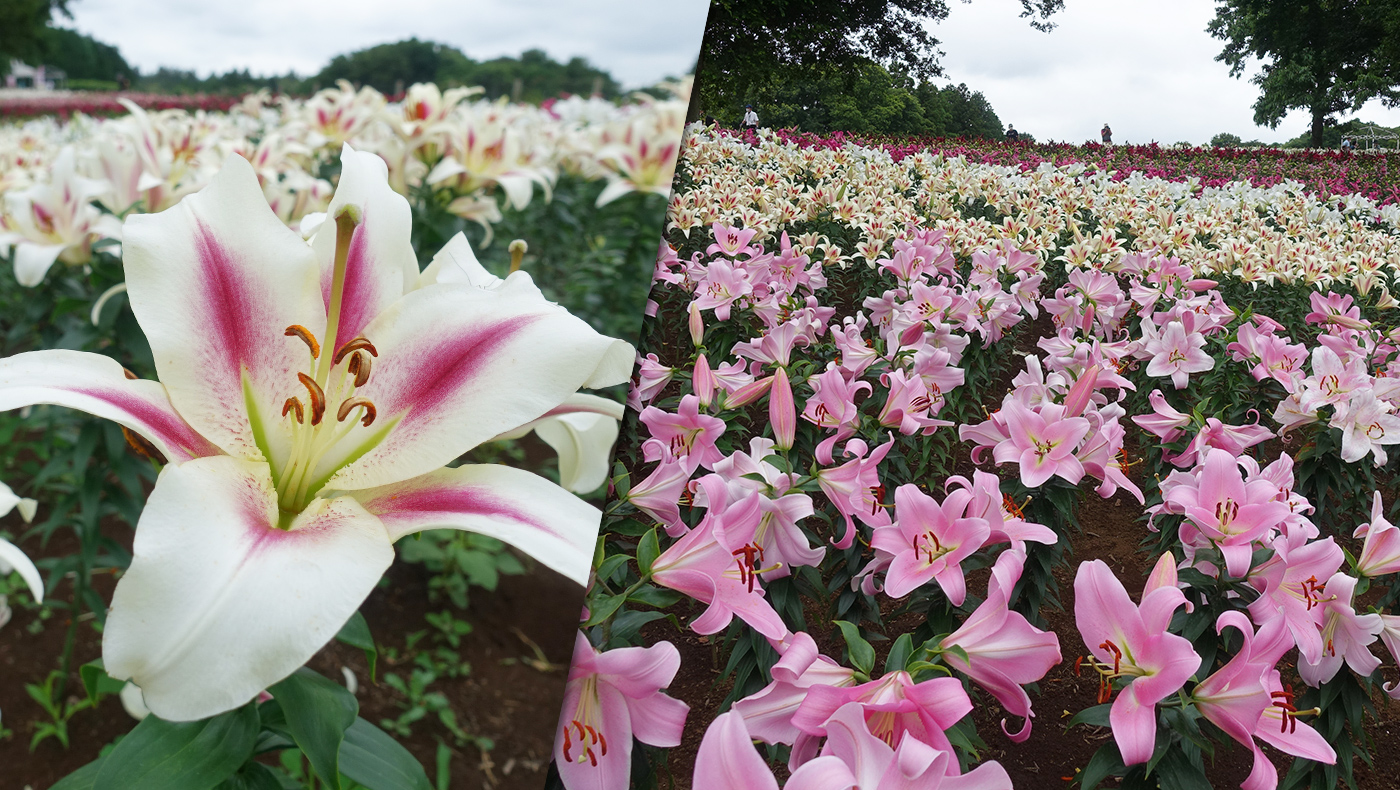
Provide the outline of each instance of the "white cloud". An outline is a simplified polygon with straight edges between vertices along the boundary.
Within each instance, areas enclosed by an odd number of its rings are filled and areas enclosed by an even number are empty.
[[[1213,0],[1067,0],[1065,9],[1051,18],[1057,27],[1048,34],[1034,30],[1018,16],[1022,6],[1015,0],[977,0],[971,3],[950,3],[950,17],[931,29],[945,54],[941,61],[946,77],[983,93],[1004,123],[1012,123],[1040,140],[1083,141],[1097,138],[1100,125],[1109,121],[1117,142],[1203,143],[1221,131],[1266,141],[1284,141],[1305,131],[1310,122],[1306,114],[1295,110],[1274,130],[1254,125],[1252,106],[1259,94],[1247,77],[1231,78],[1226,64],[1213,60],[1224,45],[1205,31],[1214,14]],[[1390,126],[1400,125],[1400,109],[1386,109],[1372,101],[1357,115]]]
[[[708,7],[706,0],[669,0],[663,4],[646,0],[381,0],[244,0],[234,3],[157,0],[77,0],[71,3],[74,28],[117,47],[131,64],[149,73],[162,65],[197,72],[202,76],[245,67],[256,74],[314,74],[335,55],[414,36],[455,46],[477,60],[517,54],[529,48],[543,49],[558,61],[579,55],[609,72],[626,87],[641,87],[667,76],[686,74],[694,67]]]

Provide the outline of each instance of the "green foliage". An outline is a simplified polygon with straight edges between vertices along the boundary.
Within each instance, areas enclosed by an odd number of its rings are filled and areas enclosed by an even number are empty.
[[[1334,0],[1328,3],[1311,0],[1223,0],[1216,5],[1216,16],[1206,30],[1226,44],[1216,59],[1231,65],[1231,75],[1238,77],[1258,59],[1264,60],[1261,71],[1250,80],[1261,89],[1254,107],[1256,123],[1275,128],[1291,109],[1305,109],[1311,114],[1310,147],[1324,147],[1324,129],[1335,124],[1335,115],[1347,110],[1355,111],[1372,98],[1379,98],[1389,106],[1400,104],[1400,46],[1387,39],[1400,28],[1400,17],[1392,3],[1375,0]]]
[[[44,51],[45,31],[55,13],[69,15],[67,8],[68,0],[7,0],[0,4],[0,75],[8,74],[11,58],[29,62],[37,60]]]
[[[824,68],[837,72],[853,70],[869,60],[925,81],[942,73],[935,54],[938,43],[926,25],[946,18],[949,9],[945,0],[819,0],[797,3],[786,0],[718,0],[711,4],[696,80],[697,100],[695,108],[702,117],[744,104],[738,100],[772,75],[788,69]],[[1048,17],[1063,7],[1063,0],[1021,0],[1024,16],[1032,17],[1032,26],[1048,31]]]
[[[526,50],[519,58],[503,57],[479,63],[452,46],[415,39],[383,44],[334,57],[310,82],[323,87],[341,79],[360,85],[369,85],[386,94],[395,94],[418,82],[434,82],[443,87],[458,85],[481,85],[489,98],[508,96],[513,100],[536,102],[565,93],[586,94],[597,93],[609,98],[618,96],[620,86],[609,74],[590,65],[585,59],[576,57],[565,63],[556,62],[540,49]]]
[[[116,47],[97,41],[90,37],[70,29],[49,27],[44,29],[41,39],[41,50],[38,57],[44,64],[62,69],[66,74],[70,88],[75,88],[74,81],[91,80],[116,81],[121,75],[131,80],[138,73],[123,58]]]

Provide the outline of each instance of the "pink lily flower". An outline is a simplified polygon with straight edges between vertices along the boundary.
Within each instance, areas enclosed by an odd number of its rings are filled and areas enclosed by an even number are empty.
[[[1311,311],[1305,317],[1306,322],[1315,324],[1340,326],[1350,329],[1364,329],[1370,327],[1370,322],[1362,319],[1359,308],[1353,305],[1353,298],[1349,295],[1340,295],[1329,292],[1326,298],[1316,291],[1310,294]]]
[[[756,229],[742,229],[726,226],[717,222],[712,225],[712,230],[715,240],[706,251],[707,255],[723,254],[730,258],[737,258],[741,255],[752,256],[762,253],[762,246],[753,246],[749,243],[757,233]]]
[[[682,396],[677,413],[671,414],[655,407],[647,407],[638,417],[649,429],[651,437],[660,441],[662,445],[643,444],[644,460],[659,461],[664,449],[680,459],[688,474],[701,467],[712,470],[714,464],[724,458],[714,442],[726,431],[724,420],[699,413],[699,398],[693,394]]]
[[[1014,551],[1024,555],[1024,544],[1028,541],[1051,545],[1059,541],[1056,533],[1048,527],[1025,520],[1021,508],[1000,492],[1000,481],[996,475],[975,469],[971,480],[961,476],[953,476],[948,479],[946,486],[958,486],[972,493],[965,515],[986,519],[991,530],[983,546],[1009,542]]]
[[[1283,686],[1278,669],[1270,667],[1264,671],[1264,684],[1272,702],[1261,714],[1253,733],[1256,738],[1288,754],[1326,764],[1336,764],[1336,753],[1324,737],[1309,725],[1300,721],[1300,715],[1319,715],[1320,709],[1298,710],[1293,703],[1295,698],[1291,685]],[[1277,778],[1270,760],[1256,760],[1251,777],[1258,775],[1256,786],[1262,788],[1276,786]]]
[[[1154,410],[1154,414],[1133,416],[1132,420],[1140,427],[1156,436],[1165,443],[1172,442],[1182,434],[1182,429],[1191,423],[1190,415],[1182,413],[1170,407],[1160,390],[1154,389],[1149,395],[1149,401]]]
[[[852,702],[843,706],[824,723],[826,741],[819,756],[796,769],[785,786],[786,790],[973,790],[1011,790],[1012,783],[1004,768],[994,760],[983,763],[965,775],[956,775],[957,758],[951,752],[935,748],[914,737],[905,737],[893,747],[867,729],[864,711],[859,703]]]
[[[779,786],[769,766],[753,746],[752,737],[744,719],[738,712],[731,710],[716,717],[707,727],[696,755],[692,787],[719,790],[778,790]],[[627,785],[615,785],[620,788]]]
[[[691,472],[686,470],[685,465],[680,459],[670,454],[669,450],[658,440],[652,439],[647,442],[656,442],[660,463],[646,478],[631,487],[624,499],[660,522],[670,537],[678,537],[688,529],[680,517],[678,503],[688,484]]]
[[[1180,320],[1167,323],[1160,335],[1155,333],[1145,334],[1143,351],[1152,357],[1145,372],[1154,377],[1170,376],[1176,389],[1181,389],[1186,386],[1190,374],[1213,370],[1215,362],[1203,349],[1206,340],[1200,332],[1189,332]],[[1144,331],[1151,326],[1144,321]]]
[[[895,671],[876,680],[850,687],[812,686],[792,719],[793,724],[810,736],[822,737],[828,734],[824,726],[838,710],[851,703],[857,703],[867,732],[888,745],[897,746],[906,739],[918,740],[937,750],[951,752],[952,748],[945,732],[972,710],[972,703],[958,679],[946,677],[915,683],[907,672]],[[797,769],[811,758],[811,754],[794,746],[790,767]],[[945,768],[954,776],[961,772],[955,759]]]
[[[1090,661],[1101,676],[1100,704],[1109,700],[1115,679],[1131,678],[1110,709],[1110,724],[1125,765],[1147,763],[1153,751],[1156,731],[1155,704],[1180,688],[1196,671],[1201,661],[1186,638],[1165,631],[1175,610],[1187,602],[1175,583],[1175,568],[1170,554],[1164,554],[1145,588],[1140,606],[1133,605],[1122,584],[1100,559],[1080,564],[1075,583],[1075,621],[1091,654]]]
[[[936,580],[953,606],[961,606],[966,595],[965,580],[960,563],[983,545],[990,534],[990,527],[985,518],[963,516],[973,495],[963,488],[950,492],[942,503],[923,493],[912,483],[895,489],[897,523],[873,529],[871,547],[894,556],[885,580],[885,592],[892,597],[901,598],[931,580]]]
[[[832,464],[834,444],[851,436],[855,431],[860,415],[855,399],[858,392],[872,393],[873,388],[867,381],[848,382],[834,362],[828,364],[826,370],[809,378],[808,383],[814,390],[814,395],[806,400],[801,417],[820,428],[837,432],[820,443],[816,452],[818,463]]]
[[[1013,734],[1002,721],[1003,732],[1014,742],[1023,742],[1030,737],[1033,714],[1030,699],[1022,686],[1039,680],[1062,659],[1057,634],[1034,628],[1022,614],[1008,610],[1009,593],[1020,574],[1021,561],[1014,549],[1001,553],[996,562],[997,569],[989,579],[987,597],[957,630],[940,642],[942,648],[959,647],[966,653],[967,658],[951,650],[942,654],[945,662],[990,692],[1008,712],[1025,720],[1021,729]]]
[[[674,372],[672,368],[661,365],[656,354],[650,353],[645,357],[637,356],[637,377],[633,379],[628,398],[628,406],[639,413],[645,405],[655,398],[670,380]]]
[[[734,302],[751,294],[754,289],[746,270],[721,260],[713,260],[708,266],[704,280],[696,286],[698,295],[693,303],[699,309],[713,309],[717,319],[721,321],[729,320]]]
[[[1196,486],[1175,486],[1166,498],[1171,503],[1183,509],[1187,518],[1218,547],[1225,559],[1227,569],[1231,576],[1242,577],[1248,573],[1254,544],[1280,525],[1291,512],[1287,505],[1274,499],[1278,490],[1267,480],[1244,481],[1235,457],[1227,451],[1211,448],[1199,469]]]
[[[1305,659],[1298,662],[1299,675],[1308,684],[1316,687],[1332,679],[1340,669],[1344,662],[1361,677],[1367,677],[1380,666],[1380,661],[1369,651],[1368,646],[1375,642],[1383,626],[1379,614],[1358,615],[1351,604],[1357,582],[1355,578],[1340,572],[1330,577],[1324,585],[1328,596],[1323,605],[1323,623],[1321,633],[1323,648],[1319,661],[1313,662]]]
[[[1084,469],[1074,452],[1091,427],[1084,417],[1062,417],[1062,407],[1051,404],[1044,404],[1038,413],[1011,399],[1000,409],[1008,429],[1009,437],[994,448],[993,457],[998,464],[1018,462],[1022,481],[1028,487],[1037,487],[1057,475],[1072,484],[1077,484],[1084,474]]]
[[[764,591],[757,578],[763,571],[764,553],[753,541],[760,519],[759,496],[756,492],[731,505],[723,480],[714,475],[702,480],[710,504],[704,521],[669,547],[654,561],[651,580],[709,605],[703,614],[691,622],[691,627],[697,634],[708,635],[724,629],[736,615],[760,633],[772,639],[782,639],[788,632],[786,625],[764,598]]]
[[[718,386],[705,354],[701,353],[697,356],[692,373],[692,390],[699,400],[699,408],[709,409]]]
[[[911,376],[898,369],[881,375],[881,383],[889,388],[889,394],[878,418],[881,425],[898,429],[903,435],[910,435],[922,431],[926,436],[939,427],[950,427],[952,423],[927,416],[931,411],[936,412],[943,404],[942,394],[935,387],[932,391],[922,377],[917,375]]]
[[[867,525],[873,527],[887,526],[892,521],[882,502],[885,490],[878,477],[878,465],[893,447],[894,441],[892,437],[884,444],[879,446],[867,456],[867,445],[861,439],[852,439],[845,446],[845,453],[853,458],[842,465],[819,470],[816,475],[821,490],[842,514],[846,522],[846,530],[841,539],[832,543],[839,549],[849,548],[855,537],[854,515]]]
[[[610,790],[629,786],[633,737],[655,747],[679,746],[689,706],[661,692],[672,682],[680,666],[680,652],[669,642],[662,641],[649,647],[626,647],[600,653],[580,631],[577,635],[554,746],[553,754],[562,782],[568,790]]]
[[[1374,464],[1379,467],[1384,465],[1389,457],[1384,446],[1400,444],[1400,417],[1393,413],[1393,406],[1377,398],[1372,390],[1360,390],[1352,393],[1349,399],[1337,405],[1334,415],[1329,425],[1342,429],[1342,460],[1351,463],[1361,460],[1368,454],[1374,454]]]
[[[1370,523],[1360,525],[1354,532],[1354,537],[1364,539],[1363,549],[1357,561],[1357,571],[1361,576],[1376,577],[1392,573],[1400,572],[1400,529],[1385,520],[1381,493],[1377,490],[1373,495],[1373,504]]]
[[[388,186],[383,159],[345,148],[341,176],[327,221],[309,244],[271,213],[248,160],[232,154],[209,186],[165,211],[126,218],[124,264],[131,306],[150,343],[160,381],[132,380],[115,361],[99,355],[60,350],[31,352],[0,360],[0,410],[47,403],[78,408],[118,422],[168,460],[138,523],[131,566],[116,587],[102,641],[107,673],[137,683],[150,710],[170,721],[198,720],[240,706],[308,661],[355,612],[394,558],[393,542],[422,529],[447,527],[481,532],[513,543],[581,584],[588,576],[600,516],[597,510],[540,476],[493,464],[444,468],[470,447],[542,417],[579,389],[622,382],[635,352],[626,343],[605,338],[543,297],[524,272],[489,280],[462,236],[455,237],[422,275],[410,243],[410,206]]]
[[[1273,619],[1282,617],[1297,646],[1303,662],[1317,663],[1321,661],[1325,646],[1321,636],[1326,588],[1325,581],[1336,573],[1343,561],[1343,551],[1329,536],[1294,548],[1283,538],[1274,540],[1275,557],[1252,574],[1249,581],[1262,594],[1247,607],[1251,617],[1262,629]]]
[[[733,710],[741,714],[754,738],[770,744],[795,744],[805,733],[792,722],[792,718],[806,697],[809,689],[815,686],[847,687],[855,685],[854,671],[821,654],[812,637],[805,632],[796,632],[788,641],[779,660],[771,669],[772,682],[762,690],[734,703]]]

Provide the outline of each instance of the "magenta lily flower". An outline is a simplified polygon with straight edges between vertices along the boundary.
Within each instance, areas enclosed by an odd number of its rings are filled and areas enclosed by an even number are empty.
[[[631,647],[599,652],[578,632],[553,751],[562,782],[568,790],[612,790],[629,786],[633,737],[655,747],[679,746],[689,706],[661,692],[672,682],[680,666],[680,652],[669,642],[662,641],[649,647]]]
[[[1030,737],[1033,714],[1030,699],[1022,686],[1039,680],[1062,659],[1057,634],[1034,628],[1022,614],[1008,610],[1009,593],[1020,573],[1021,561],[1014,551],[1005,551],[996,560],[997,568],[989,579],[987,597],[957,630],[940,642],[941,648],[959,647],[966,656],[950,650],[942,655],[945,662],[987,690],[1012,714],[1025,719],[1023,727],[1013,734],[1002,721],[1002,729],[1013,742],[1023,742]]]
[[[1090,662],[1101,676],[1100,704],[1112,696],[1114,682],[1122,678],[1130,679],[1110,708],[1110,724],[1125,765],[1147,763],[1153,752],[1156,730],[1155,704],[1179,689],[1198,669],[1201,661],[1188,639],[1165,631],[1175,610],[1187,602],[1175,583],[1175,571],[1170,553],[1163,555],[1144,592],[1140,606],[1133,604],[1122,584],[1103,561],[1095,560],[1080,564],[1074,585],[1076,624],[1091,655]]]
[[[1379,614],[1358,614],[1352,605],[1357,579],[1338,571],[1323,584],[1328,595],[1323,604],[1323,621],[1321,633],[1323,648],[1319,661],[1312,662],[1305,659],[1298,662],[1299,675],[1309,685],[1318,686],[1333,679],[1344,663],[1361,677],[1367,677],[1379,667],[1381,662],[1369,650],[1384,626]]]
[[[945,732],[972,710],[972,702],[958,679],[946,677],[915,683],[907,672],[895,671],[875,680],[852,687],[812,686],[792,720],[793,724],[810,736],[821,737],[827,735],[825,723],[843,707],[851,703],[858,703],[867,731],[894,749],[905,739],[916,739],[937,750],[951,752],[952,748]],[[795,746],[790,765],[795,769],[810,758]],[[960,769],[955,759],[946,768],[952,775],[960,774]]]
[[[780,650],[783,655],[771,669],[772,682],[762,690],[734,703],[733,710],[741,714],[754,738],[768,743],[792,745],[805,734],[792,722],[792,718],[806,697],[809,689],[815,686],[847,687],[855,684],[854,671],[821,654],[812,637],[805,632],[796,632]]]
[[[1292,513],[1289,506],[1276,500],[1277,489],[1269,480],[1255,479],[1245,482],[1235,457],[1227,451],[1211,448],[1199,470],[1195,486],[1187,485],[1175,486],[1164,498],[1170,503],[1184,509],[1186,517],[1220,549],[1231,577],[1244,577],[1249,571],[1254,543],[1263,539]]]
[[[736,615],[756,630],[771,639],[781,639],[789,633],[786,625],[764,598],[764,592],[759,580],[765,558],[761,549],[753,540],[761,518],[761,509],[757,491],[730,505],[724,481],[716,475],[701,479],[709,504],[705,521],[668,547],[652,565],[652,581],[678,591],[709,605],[703,614],[691,622],[692,629],[698,634],[712,634],[724,629]]]
[[[950,492],[942,503],[923,493],[913,484],[906,484],[895,490],[896,524],[874,528],[871,544],[876,550],[892,554],[893,558],[885,579],[885,592],[893,598],[903,597],[931,580],[936,580],[953,606],[961,606],[966,595],[965,579],[960,563],[983,545],[991,533],[987,519],[963,515],[974,496],[964,488]]]
[[[1357,560],[1357,571],[1361,576],[1375,577],[1391,573],[1400,572],[1400,529],[1385,520],[1381,493],[1377,490],[1373,495],[1373,504],[1370,522],[1359,526],[1354,533],[1354,537],[1364,538],[1363,549]]]
[[[1133,422],[1145,430],[1155,435],[1164,442],[1171,442],[1180,436],[1184,428],[1192,422],[1190,415],[1182,413],[1170,407],[1160,390],[1154,389],[1149,395],[1149,403],[1153,406],[1154,412],[1148,415],[1137,415],[1132,417]]]
[[[489,279],[459,236],[421,276],[410,242],[410,206],[389,188],[382,159],[346,148],[330,217],[310,245],[271,213],[248,161],[232,155],[208,187],[160,214],[131,216],[126,221],[124,264],[132,307],[149,340],[161,381],[133,380],[116,362],[98,355],[59,350],[31,352],[0,360],[0,410],[44,402],[78,408],[122,424],[139,447],[167,461],[137,526],[132,564],[116,587],[102,642],[107,673],[140,685],[150,710],[169,720],[197,720],[237,707],[304,664],[359,607],[393,559],[393,541],[419,530],[446,527],[477,531],[511,542],[581,584],[587,577],[600,516],[597,510],[539,476],[493,464],[443,468],[472,446],[544,416],[581,387],[623,382],[635,352],[545,300],[526,275]]]
[[[1011,790],[1012,783],[1004,768],[995,761],[984,762],[965,775],[956,775],[957,758],[951,752],[935,748],[914,737],[905,737],[893,747],[867,729],[864,710],[859,703],[852,702],[841,707],[824,724],[826,738],[821,755],[797,768],[785,786],[786,790],[955,790]]]
[[[852,516],[856,516],[864,523],[872,527],[886,526],[892,522],[882,501],[885,490],[878,477],[878,465],[893,447],[893,437],[867,454],[867,445],[861,439],[852,439],[845,446],[846,454],[854,457],[840,466],[818,470],[816,476],[821,490],[843,515],[846,522],[846,530],[839,540],[833,541],[833,545],[841,549],[849,548],[854,540],[856,530]]]
[[[660,446],[649,443],[643,445],[644,459],[657,462],[666,451],[680,459],[687,473],[692,473],[701,466],[709,470],[724,457],[714,443],[727,429],[723,420],[699,412],[699,398],[694,394],[683,396],[675,415],[654,407],[648,407],[642,411],[639,418],[648,428],[653,439],[659,440]]]
[[[1028,487],[1038,487],[1056,475],[1072,484],[1077,484],[1086,472],[1074,451],[1090,430],[1089,422],[1083,417],[1063,418],[1062,407],[1051,404],[1043,404],[1039,412],[1030,410],[1015,399],[1009,399],[1000,411],[1008,427],[1009,438],[998,443],[993,452],[993,458],[998,464],[1018,462],[1022,481]]]

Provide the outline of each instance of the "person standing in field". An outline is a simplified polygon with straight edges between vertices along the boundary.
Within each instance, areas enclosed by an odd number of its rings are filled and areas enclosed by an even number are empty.
[[[1106,121],[1101,130],[1102,143],[1106,145],[1112,144],[1112,131],[1108,123]]]
[[[746,111],[743,117],[743,125],[746,130],[751,130],[756,132],[759,123],[759,119],[751,104],[746,106]]]
[[[1019,141],[1019,134],[1013,125],[1008,125],[1008,128],[1005,134],[1006,140],[1013,143]]]

